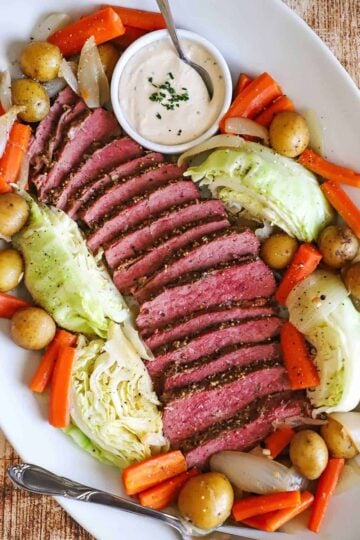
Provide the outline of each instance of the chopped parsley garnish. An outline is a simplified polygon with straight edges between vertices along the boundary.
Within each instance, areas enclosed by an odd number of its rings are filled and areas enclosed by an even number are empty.
[[[148,77],[148,81],[157,91],[152,93],[149,97],[150,101],[158,103],[162,106],[168,110],[175,110],[175,108],[179,108],[181,102],[189,101],[189,96],[188,89],[184,87],[181,88],[182,92],[179,94],[170,81],[174,81],[174,76],[170,71],[167,75],[167,80],[160,84],[155,84],[152,77]]]
[[[158,113],[157,112],[156,116],[158,119],[162,119],[162,116]]]

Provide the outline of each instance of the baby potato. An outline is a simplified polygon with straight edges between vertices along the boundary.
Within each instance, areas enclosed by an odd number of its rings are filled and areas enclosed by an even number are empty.
[[[328,423],[321,426],[321,435],[325,441],[331,456],[337,458],[351,459],[358,453],[357,449],[349,436],[341,424],[334,419],[330,417],[328,419]]]
[[[291,237],[285,233],[276,233],[265,240],[261,248],[261,256],[263,259],[271,268],[279,270],[286,268],[293,258],[298,247],[298,243],[296,239]]]
[[[14,249],[5,249],[0,251],[0,292],[7,292],[15,288],[19,283],[23,274],[23,261],[21,256],[19,252]]]
[[[26,201],[19,194],[12,192],[11,192],[0,195],[0,235],[4,238],[10,238],[24,226],[29,216],[29,207]]]
[[[323,262],[329,266],[338,269],[343,267],[355,257],[359,248],[359,243],[357,238],[351,230],[350,228],[344,225],[331,225],[322,230],[317,242],[323,257]]]
[[[291,111],[284,111],[275,115],[272,121],[269,129],[270,143],[273,149],[282,155],[289,157],[295,157],[299,155],[305,150],[309,143],[310,136],[307,124],[304,118],[298,113]]]
[[[18,79],[13,81],[12,86],[12,98],[14,105],[24,106],[25,110],[19,114],[19,117],[26,122],[39,122],[48,114],[50,106],[49,96],[43,86],[34,80],[28,79]]]
[[[57,46],[47,42],[37,42],[35,41],[27,45],[22,52],[20,59],[20,65],[23,72],[29,77],[38,81],[43,82],[50,81],[57,78],[62,57],[60,50]]]
[[[51,317],[47,312],[40,308],[34,307],[29,307],[17,311],[12,318],[11,323],[10,330],[12,338],[17,345],[26,349],[35,350],[40,350],[47,346],[53,339],[55,335],[56,329],[55,323]]]
[[[110,81],[116,64],[120,56],[120,52],[114,44],[110,43],[105,43],[98,46],[98,49],[101,61],[104,68],[105,73]]]
[[[180,492],[178,500],[178,507],[180,512],[186,520],[190,521],[194,526],[203,529],[212,529],[218,527],[229,517],[234,499],[234,495],[232,487],[228,479],[222,474],[215,472],[209,472],[192,478],[188,480]]]
[[[356,300],[360,300],[360,262],[356,262],[348,267],[345,271],[344,276],[343,276],[346,287],[351,294]]]
[[[292,463],[301,474],[310,480],[314,480],[320,477],[320,476],[326,467],[328,460],[328,450],[325,442],[320,435],[314,431],[307,429],[296,433],[290,444],[290,458]]]

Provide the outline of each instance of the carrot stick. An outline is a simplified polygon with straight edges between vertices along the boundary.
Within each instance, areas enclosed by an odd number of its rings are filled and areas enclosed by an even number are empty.
[[[318,372],[309,355],[303,335],[298,331],[294,325],[287,321],[282,326],[280,332],[280,339],[281,347],[284,359],[284,363],[287,370],[292,390],[311,388],[319,386],[320,380]]]
[[[281,492],[257,496],[252,496],[237,500],[234,504],[232,510],[233,519],[237,521],[242,521],[247,518],[286,508],[293,508],[297,506],[301,503],[300,491],[289,491],[287,492]]]
[[[266,127],[269,127],[275,115],[280,112],[287,111],[294,111],[295,108],[293,103],[287,96],[283,95],[271,103],[265,110],[255,117],[255,121],[260,124]]]
[[[4,293],[0,292],[0,318],[4,318],[11,319],[14,314],[20,309],[31,306],[31,304],[24,300],[9,294]]]
[[[60,349],[66,346],[71,347],[75,345],[77,338],[75,335],[63,330],[57,330],[54,340],[49,344],[43,357],[33,377],[29,386],[30,389],[35,392],[40,393],[44,392],[47,387],[52,375],[55,364],[59,354]]]
[[[307,149],[299,156],[298,162],[315,173],[328,180],[345,184],[357,187],[360,187],[360,174],[352,170],[335,164],[323,158],[311,150]]]
[[[266,446],[270,451],[272,458],[276,458],[288,445],[296,432],[292,428],[287,426],[283,426],[268,436],[265,440]]]
[[[167,28],[163,17],[160,12],[155,12],[147,11],[136,9],[117,6],[109,5],[102,5],[103,8],[109,7],[113,9],[120,17],[124,25],[132,27],[149,31]]]
[[[360,238],[360,211],[341,187],[336,183],[332,181],[328,181],[320,186],[324,194],[332,205],[337,211],[358,238]]]
[[[244,73],[240,73],[238,81],[235,88],[234,97],[237,97],[252,81],[252,80],[249,76]]]
[[[89,37],[94,36],[97,45],[106,42],[124,34],[125,29],[119,16],[112,8],[106,8],[84,17],[57,31],[48,38],[49,42],[59,47],[64,56],[72,55],[80,52],[85,42]]]
[[[11,191],[12,191],[11,187],[0,175],[0,194],[7,193]]]
[[[60,428],[63,428],[68,426],[70,422],[70,402],[71,376],[72,368],[75,355],[75,349],[71,347],[67,346],[60,348],[59,352],[52,376],[50,397],[49,410],[49,421],[52,426]]]
[[[10,132],[10,135],[3,155],[0,160],[0,181],[11,183],[16,182],[31,136],[31,130],[30,126],[15,122]]]
[[[140,493],[138,494],[140,505],[148,507],[156,510],[160,510],[168,506],[174,502],[181,489],[188,479],[199,474],[198,469],[192,469],[182,473]]]
[[[243,520],[243,523],[251,527],[268,532],[274,532],[289,521],[310,507],[313,503],[314,497],[310,492],[305,491],[301,495],[301,500],[300,504],[292,508],[288,508],[271,512]]]
[[[237,117],[254,118],[260,111],[271,103],[271,102],[282,94],[281,90],[277,83],[272,79],[268,73],[263,73],[251,82],[234,100],[228,111],[222,119],[220,125],[222,132],[225,128],[225,120],[228,118]]]
[[[123,49],[127,47],[131,44],[136,40],[146,34],[148,31],[142,29],[126,26],[125,27],[125,32],[123,35],[116,38],[113,41],[115,44]]]
[[[344,458],[330,458],[326,468],[319,480],[317,487],[314,501],[308,527],[311,531],[318,533],[320,529],[325,516],[326,511],[335,489],[344,466],[345,462]]]
[[[284,305],[289,294],[294,287],[300,282],[311,274],[317,267],[322,257],[321,253],[313,246],[308,243],[303,243],[298,249],[282,279],[275,294],[275,297],[279,303]]]
[[[166,480],[186,471],[186,462],[183,454],[179,451],[173,451],[166,453],[157,455],[140,463],[132,465],[124,469],[122,473],[122,478],[126,493],[129,495],[134,495],[150,488]]]

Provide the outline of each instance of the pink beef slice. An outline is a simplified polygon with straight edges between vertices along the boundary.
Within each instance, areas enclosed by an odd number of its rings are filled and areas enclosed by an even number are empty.
[[[77,192],[76,193],[67,204],[65,209],[69,216],[76,220],[84,207],[85,208],[89,201],[100,196],[104,189],[114,184],[114,182],[124,178],[138,174],[145,169],[156,164],[164,161],[164,157],[162,154],[154,152],[149,152],[143,156],[133,159],[122,164],[92,180]]]
[[[306,417],[309,415],[308,404],[304,397],[298,397],[294,394],[285,393],[279,395],[271,396],[253,419],[238,427],[231,428],[221,431],[212,437],[211,435],[201,444],[195,445],[189,452],[184,450],[188,467],[196,467],[203,468],[213,454],[226,450],[239,451],[249,450],[266,437],[273,431],[273,422],[278,421],[284,421],[288,418],[295,416],[301,416]]]
[[[90,226],[111,211],[115,206],[119,205],[136,196],[166,184],[170,181],[181,177],[184,170],[171,163],[160,163],[150,167],[139,175],[134,176],[123,180],[109,188],[90,205],[84,211],[81,215],[81,219]]]
[[[215,221],[227,218],[226,211],[222,202],[215,200],[205,200],[197,201],[184,207],[170,212],[142,228],[136,230],[121,237],[112,243],[105,252],[106,260],[111,268],[116,268],[122,260],[134,257],[151,247],[159,239],[193,223],[200,221]]]
[[[245,375],[241,375],[220,386],[205,388],[186,395],[182,398],[171,401],[165,405],[163,412],[163,425],[164,433],[173,447],[177,447],[181,441],[202,431],[217,423],[231,418],[254,400],[276,392],[282,392],[290,389],[290,385],[286,370],[283,366],[273,365],[275,366],[261,366],[257,369]]]
[[[241,346],[235,350],[226,354],[222,354],[211,361],[198,365],[185,367],[181,370],[181,366],[179,366],[180,371],[166,377],[164,385],[165,392],[168,392],[176,388],[180,388],[195,383],[200,382],[207,377],[219,373],[223,372],[235,367],[248,365],[263,360],[267,361],[280,359],[281,355],[280,347],[278,342],[270,342],[268,343],[256,344],[249,346]]]
[[[275,281],[272,272],[259,258],[258,260],[211,272],[197,280],[193,282],[166,290],[152,300],[145,303],[141,306],[137,320],[137,324],[141,332],[148,333],[188,314],[222,304],[228,304],[260,297],[271,296],[275,290]]]
[[[83,113],[89,110],[88,109],[85,103],[82,99],[78,99],[78,101],[70,108],[64,111],[64,112],[59,119],[56,129],[50,138],[48,142],[47,149],[47,154],[49,162],[51,161],[56,150],[60,147],[63,140],[66,135],[67,130],[74,121]]]
[[[144,256],[141,256],[129,264],[124,264],[115,270],[113,277],[114,282],[121,292],[131,292],[137,298],[136,284],[139,279],[152,274],[165,263],[167,258],[173,254],[177,250],[185,246],[191,242],[199,239],[205,235],[228,228],[229,223],[227,219],[223,219],[198,225],[191,228],[179,235],[169,239],[162,244],[146,253]]]
[[[124,232],[132,226],[139,225],[151,216],[162,212],[170,207],[188,202],[198,197],[198,189],[192,181],[180,180],[158,189],[147,196],[134,203],[129,206],[120,209],[115,215],[104,222],[103,225],[93,232],[88,239],[88,245],[93,251],[97,251],[99,247],[110,241],[118,235]]]
[[[154,360],[147,362],[147,368],[152,378],[160,377],[171,363],[181,364],[193,362],[198,359],[215,353],[223,348],[237,344],[261,342],[278,335],[281,327],[281,319],[277,317],[266,317],[268,318],[255,319],[244,322],[234,323],[229,326],[221,327],[212,330],[192,339],[185,345],[157,356]]]
[[[41,200],[46,200],[49,192],[59,186],[62,181],[81,160],[88,147],[95,142],[104,142],[109,139],[120,134],[120,127],[115,117],[112,113],[101,108],[98,108],[91,112],[81,115],[81,119],[77,119],[71,126],[67,132],[67,137],[56,157],[56,161],[46,174],[45,178],[38,179],[34,182],[39,191],[39,196]]]
[[[31,170],[31,174],[34,174],[39,171],[43,163],[41,162],[37,165],[37,161],[36,156],[41,156],[46,150],[47,143],[55,129],[60,118],[64,111],[71,110],[71,106],[78,100],[78,96],[72,91],[70,87],[67,87],[60,92],[57,98],[51,107],[49,112],[43,120],[39,124],[36,130],[35,135],[30,144],[28,150],[28,155],[30,160]]]
[[[256,317],[275,315],[273,308],[266,304],[267,299],[259,299],[254,301],[254,305],[249,307],[245,306],[237,306],[209,311],[196,315],[183,322],[174,325],[166,329],[156,331],[149,337],[145,339],[146,345],[153,351],[162,346],[187,337],[204,330],[209,327],[220,324],[227,321],[248,319]]]
[[[107,171],[121,164],[129,161],[140,156],[143,152],[140,145],[128,137],[122,137],[113,140],[97,149],[89,155],[75,171],[71,173],[60,188],[56,201],[56,207],[64,210],[70,198],[86,185],[105,171]]]
[[[140,304],[148,299],[165,286],[186,274],[214,267],[220,264],[238,260],[246,256],[256,256],[259,251],[259,241],[253,232],[249,230],[242,231],[244,232],[231,231],[224,235],[188,250],[178,259],[162,268],[152,279],[148,280],[143,287],[136,291],[136,297]]]

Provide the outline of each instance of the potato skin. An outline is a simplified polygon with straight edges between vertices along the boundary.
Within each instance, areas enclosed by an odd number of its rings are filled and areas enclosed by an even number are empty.
[[[8,248],[0,251],[0,292],[7,292],[15,288],[19,283],[21,279],[23,272],[23,262],[22,258],[20,254],[17,250]]]
[[[21,347],[32,350],[40,350],[47,346],[54,338],[56,330],[56,325],[52,318],[43,309],[35,307],[29,307],[17,311],[12,318],[10,328],[11,336],[15,343]]]
[[[320,476],[326,467],[328,460],[328,450],[325,442],[319,434],[311,430],[302,430],[295,434],[290,444],[290,458],[292,463],[301,474],[310,480],[314,480],[320,477]]]
[[[19,114],[19,117],[26,122],[32,123],[41,121],[49,112],[50,104],[49,96],[43,86],[34,80],[28,79],[17,79],[12,82],[12,98],[14,105],[24,106],[25,110]]]
[[[57,77],[59,70],[62,57],[60,50],[57,46],[47,42],[31,42],[23,49],[20,60],[20,65],[23,72],[29,77],[38,81],[43,82],[51,81]]]
[[[295,157],[299,155],[305,150],[309,143],[310,136],[307,124],[304,118],[298,113],[291,111],[285,111],[277,114],[272,121],[269,129],[270,143],[272,148],[277,152],[287,157]]]
[[[121,54],[117,47],[111,43],[105,43],[98,46],[98,49],[101,61],[104,68],[105,73],[109,80],[111,79],[115,66]]]
[[[345,271],[344,276],[344,281],[346,286],[348,290],[351,294],[356,300],[360,300],[360,262],[356,262],[348,267]]]
[[[12,192],[11,192],[0,195],[0,235],[6,238],[9,238],[19,231],[25,224],[29,215],[29,207],[26,201],[19,194]]]
[[[329,266],[338,269],[343,267],[355,257],[359,248],[359,241],[350,228],[344,225],[330,225],[324,229],[320,234],[317,242],[323,257],[323,262]]]
[[[229,517],[234,499],[234,495],[232,487],[228,479],[222,474],[214,472],[210,472],[192,478],[188,480],[180,492],[178,500],[178,506],[181,514],[195,526],[204,529],[212,529],[218,527]]]
[[[358,452],[350,437],[341,424],[329,416],[328,423],[321,426],[321,435],[327,445],[329,452],[332,457],[350,459],[354,457]]]
[[[298,243],[296,239],[291,237],[285,233],[276,233],[265,240],[261,247],[261,257],[271,268],[279,270],[286,268],[293,258],[298,247]]]

